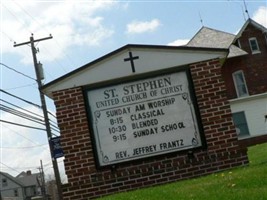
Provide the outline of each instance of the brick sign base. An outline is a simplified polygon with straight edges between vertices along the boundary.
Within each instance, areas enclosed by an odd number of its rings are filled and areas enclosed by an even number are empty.
[[[195,150],[191,153],[187,152],[178,152],[131,162],[120,164],[115,168],[111,168],[97,169],[96,166],[89,128],[82,88],[80,87],[54,92],[53,95],[57,111],[58,122],[61,132],[61,143],[65,156],[64,164],[69,183],[63,186],[63,194],[64,200],[76,200],[90,199],[112,194],[114,193],[152,186],[209,174],[234,167],[248,164],[247,151],[246,147],[241,148],[238,144],[237,136],[232,119],[230,107],[226,96],[225,85],[221,75],[221,65],[218,59],[190,65],[191,72],[202,122],[207,145],[206,149]]]

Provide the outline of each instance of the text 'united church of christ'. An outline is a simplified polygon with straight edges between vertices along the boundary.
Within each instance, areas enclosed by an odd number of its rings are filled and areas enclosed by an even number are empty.
[[[145,157],[167,153],[201,146],[200,134],[194,107],[191,97],[187,73],[184,71],[167,74],[145,79],[89,90],[87,92],[88,103],[90,110],[91,124],[94,136],[99,165],[103,166]]]

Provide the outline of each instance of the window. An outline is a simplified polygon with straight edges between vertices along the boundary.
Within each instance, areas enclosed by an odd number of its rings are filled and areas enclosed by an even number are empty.
[[[257,40],[254,36],[253,38],[249,38],[249,42],[252,53],[252,54],[259,53],[260,53],[260,51]]]
[[[243,111],[241,112],[233,113],[233,120],[237,131],[238,137],[250,136],[249,135],[249,131],[246,119],[245,112]]]
[[[235,86],[236,92],[238,97],[241,97],[248,96],[248,92],[245,79],[243,72],[244,71],[238,71],[233,73],[233,78]]]
[[[17,197],[18,197],[18,190],[16,189],[14,189],[14,196]]]
[[[8,183],[6,178],[3,178],[2,181],[2,186],[4,187],[8,186]]]

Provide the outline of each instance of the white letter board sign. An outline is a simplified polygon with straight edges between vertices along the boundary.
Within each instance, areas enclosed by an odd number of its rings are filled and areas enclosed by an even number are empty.
[[[86,88],[85,93],[89,114],[91,130],[93,135],[93,139],[97,156],[98,165],[101,167],[147,157],[200,147],[203,145],[202,130],[196,110],[196,103],[192,97],[193,91],[191,83],[191,77],[188,70],[183,70],[147,78],[123,82],[95,88]]]

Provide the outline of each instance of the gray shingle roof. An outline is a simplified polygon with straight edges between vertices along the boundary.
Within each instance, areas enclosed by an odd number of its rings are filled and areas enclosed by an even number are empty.
[[[228,58],[236,57],[239,56],[245,55],[249,54],[245,51],[234,45],[231,45],[229,49],[229,53]]]
[[[187,46],[194,47],[199,47],[218,48],[229,48],[229,53],[228,58],[244,55],[248,53],[243,50],[232,44],[234,41],[236,37],[235,35],[221,31],[213,29],[206,27],[202,27],[194,37],[188,42]]]
[[[228,33],[220,31],[206,27],[202,27],[194,37],[188,42],[187,46],[196,47],[200,47],[219,48],[229,48],[235,38],[235,35]]]

